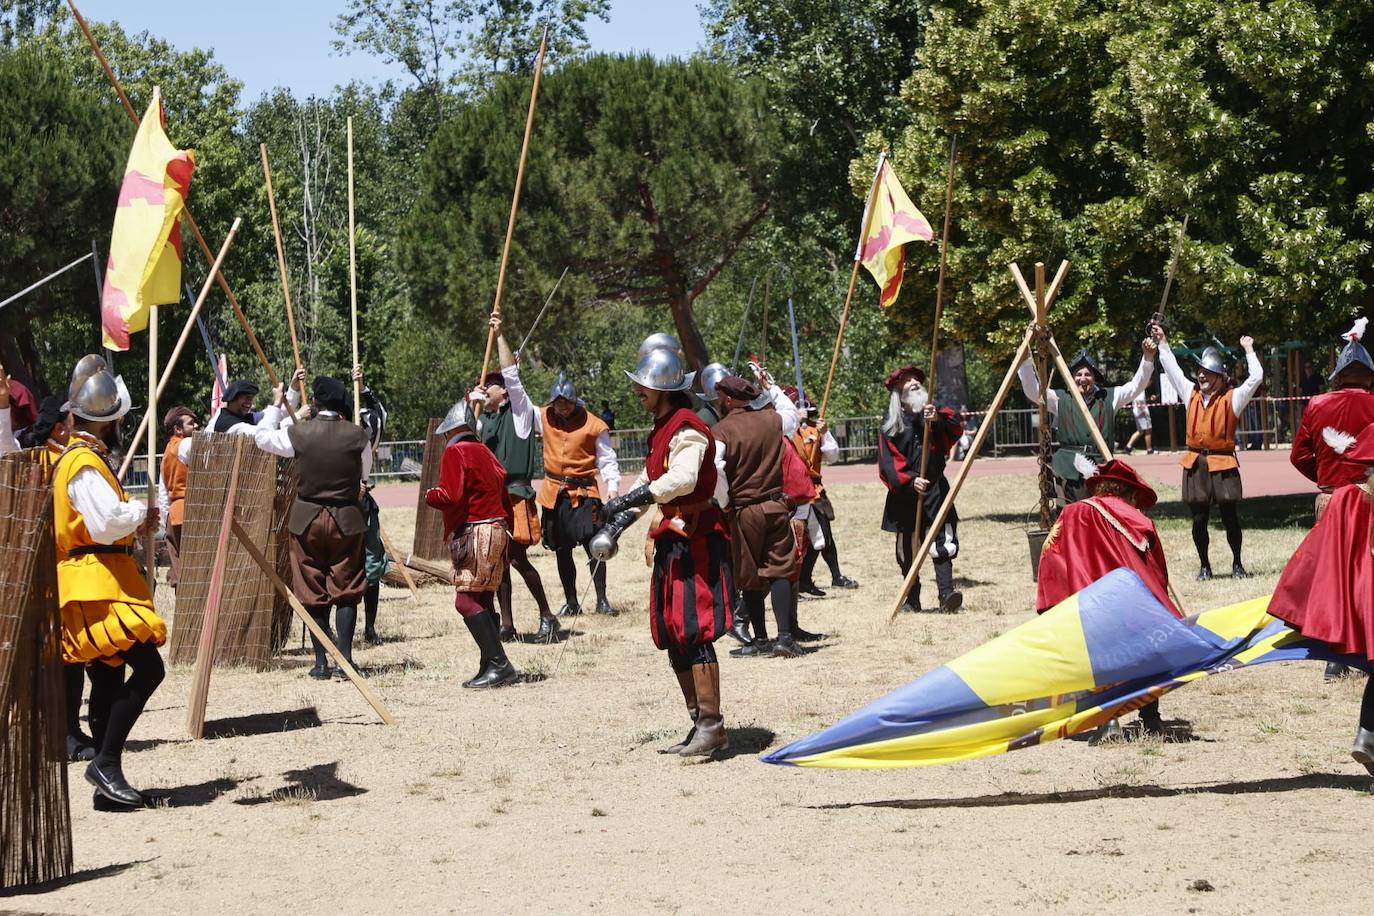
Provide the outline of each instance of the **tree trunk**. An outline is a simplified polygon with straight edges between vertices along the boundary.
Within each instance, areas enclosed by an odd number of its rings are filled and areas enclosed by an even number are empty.
[[[709,354],[697,324],[691,300],[686,292],[679,292],[672,297],[671,309],[678,337],[682,344],[687,362],[691,371],[698,371],[709,362]]]

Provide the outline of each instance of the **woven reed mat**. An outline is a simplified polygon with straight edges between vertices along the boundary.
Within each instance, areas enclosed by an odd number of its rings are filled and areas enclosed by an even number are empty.
[[[236,433],[195,433],[189,460],[182,539],[181,570],[168,657],[172,664],[193,664],[202,625],[215,549],[227,493]],[[274,648],[282,646],[289,625],[290,608],[280,617],[276,592],[235,538],[229,538],[214,655],[215,667],[252,667],[262,671],[269,663]],[[250,446],[243,450],[234,516],[268,557],[276,558],[279,572],[286,569],[284,518],[296,491],[295,460],[282,459]]]
[[[0,593],[6,597],[0,604],[0,889],[60,879],[72,873],[72,844],[66,761],[63,667],[60,652],[60,616],[57,609],[56,571],[50,471],[45,448],[0,456]]]
[[[440,460],[447,443],[446,437],[437,435],[435,431],[442,421],[432,417],[428,423],[418,495],[415,526],[412,552],[414,556],[430,561],[446,563],[450,560],[448,548],[444,541],[442,514],[425,503],[425,492],[438,484]]]

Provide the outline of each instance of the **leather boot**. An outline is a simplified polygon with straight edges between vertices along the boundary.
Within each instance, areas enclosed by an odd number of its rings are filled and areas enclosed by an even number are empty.
[[[660,749],[657,753],[664,754],[679,754],[695,738],[699,713],[693,672],[690,670],[675,672],[680,687],[682,691],[692,725],[685,738],[668,747]]]
[[[709,756],[728,747],[728,741],[720,709],[719,664],[714,663],[695,665],[691,670],[698,707],[698,715],[695,729],[690,739],[679,752],[680,756],[689,757]]]
[[[463,619],[481,652],[482,667],[477,676],[463,683],[464,688],[487,688],[498,687],[513,682],[519,673],[506,657],[499,635],[499,626],[495,613],[487,611]]]
[[[731,627],[727,632],[743,646],[748,646],[752,642],[749,627],[745,612],[741,608],[735,612],[733,623]]]
[[[933,562],[936,579],[940,613],[956,613],[962,605],[963,596],[961,592],[953,588],[952,560]]]
[[[1142,730],[1145,734],[1157,737],[1165,737],[1167,733],[1159,708],[1157,700],[1141,708],[1138,714],[1139,720]]]
[[[539,626],[533,637],[535,643],[545,644],[557,642],[561,627],[556,617],[541,617]]]
[[[1374,731],[1359,728],[1351,753],[1352,758],[1363,765],[1371,775],[1374,775]]]

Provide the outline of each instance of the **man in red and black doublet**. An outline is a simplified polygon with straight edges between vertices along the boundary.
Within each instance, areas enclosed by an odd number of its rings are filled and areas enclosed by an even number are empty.
[[[1374,473],[1374,424],[1363,429],[1343,457],[1364,467],[1367,477],[1360,483],[1339,487],[1311,532],[1305,537],[1283,571],[1268,605],[1268,612],[1308,637],[1326,642],[1340,653],[1366,659],[1365,670],[1374,662],[1374,539],[1374,480],[1367,475]],[[1370,678],[1365,687],[1352,756],[1374,774],[1374,678]]]
[[[733,586],[729,531],[717,502],[725,495],[716,463],[716,443],[710,428],[694,413],[686,392],[693,376],[684,372],[679,354],[660,347],[644,355],[631,377],[637,398],[655,416],[645,467],[628,492],[605,503],[610,522],[594,537],[593,545],[614,545],[614,539],[649,507],[653,553],[650,593],[650,629],[655,646],[667,652],[693,724],[685,739],[661,751],[688,757],[708,756],[728,746],[721,708],[719,667],[713,643],[731,627]]]
[[[455,431],[442,454],[438,485],[425,492],[426,503],[441,512],[452,559],[456,607],[481,653],[478,675],[462,684],[470,688],[498,687],[516,680],[518,673],[506,656],[500,636],[494,598],[507,572],[513,508],[506,487],[506,470],[494,454],[474,433],[476,422],[467,401],[457,403],[437,432]]]
[[[903,576],[909,572],[917,546],[914,537],[918,507],[922,513],[922,537],[928,533],[951,487],[945,475],[946,460],[963,433],[963,425],[951,408],[933,409],[926,392],[924,372],[913,365],[894,370],[884,382],[890,394],[889,408],[879,433],[878,460],[879,477],[888,489],[881,529],[896,534],[895,555]],[[962,595],[953,588],[952,560],[958,556],[957,512],[952,506],[940,535],[932,542],[931,556],[936,578],[940,611],[952,614],[962,605]],[[924,480],[920,475],[922,443],[928,421],[931,437]],[[921,611],[919,579],[911,591],[904,610]]]

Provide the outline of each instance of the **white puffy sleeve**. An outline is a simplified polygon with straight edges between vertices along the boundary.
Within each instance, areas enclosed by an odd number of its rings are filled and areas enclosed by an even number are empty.
[[[136,498],[124,502],[95,467],[83,467],[74,474],[68,483],[68,497],[73,507],[79,512],[92,539],[101,544],[109,545],[134,532],[147,517],[147,505]]]

